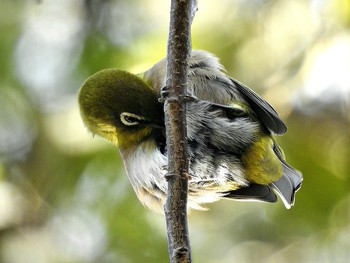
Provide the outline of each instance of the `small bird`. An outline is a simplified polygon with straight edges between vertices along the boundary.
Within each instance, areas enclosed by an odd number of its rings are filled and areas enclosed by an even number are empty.
[[[287,164],[282,150],[273,136],[285,134],[287,128],[271,105],[253,91],[236,80],[226,75],[223,67],[215,56],[205,51],[193,50],[189,61],[188,92],[194,99],[187,101],[187,133],[190,168],[188,203],[189,209],[206,210],[204,204],[214,202],[222,198],[271,202],[277,202],[276,192],[279,196],[288,209],[294,204],[295,193],[301,186],[302,174]],[[126,172],[137,196],[142,204],[154,211],[161,212],[166,199],[167,189],[166,175],[168,162],[164,122],[164,106],[160,100],[166,80],[166,60],[162,59],[140,77],[120,69],[106,69],[96,73],[86,80],[81,88],[78,99],[82,118],[85,125],[92,133],[103,137],[119,147]]]

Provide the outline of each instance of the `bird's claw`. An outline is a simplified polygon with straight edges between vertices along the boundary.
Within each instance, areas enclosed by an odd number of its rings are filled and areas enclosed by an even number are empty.
[[[180,99],[185,102],[193,102],[198,101],[198,98],[195,96],[189,93],[188,94],[182,95],[180,95]]]
[[[160,93],[160,98],[157,100],[161,103],[164,103],[166,98],[169,96],[169,92],[166,86],[165,86],[161,88]]]
[[[191,102],[198,101],[198,98],[189,93],[187,93],[187,94],[179,96],[181,102]],[[166,86],[162,88],[161,89],[160,93],[161,97],[157,100],[161,103],[164,103],[167,97],[169,97],[170,92],[169,91]],[[176,101],[179,99],[175,98],[171,98],[170,100],[174,100]]]

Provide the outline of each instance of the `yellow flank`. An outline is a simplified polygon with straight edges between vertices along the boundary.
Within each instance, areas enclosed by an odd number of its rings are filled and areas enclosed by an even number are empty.
[[[254,183],[265,185],[277,180],[282,176],[283,169],[280,161],[276,155],[273,150],[273,141],[270,137],[264,136],[252,144],[242,156],[242,161],[244,166],[246,170],[246,176],[248,180]]]

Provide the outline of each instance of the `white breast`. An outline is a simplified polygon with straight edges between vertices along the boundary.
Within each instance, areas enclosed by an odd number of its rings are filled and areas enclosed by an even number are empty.
[[[167,170],[167,157],[158,150],[154,141],[149,140],[142,143],[136,148],[125,150],[120,150],[124,162],[124,166],[127,174],[137,196],[143,205],[154,211],[159,212],[163,211],[163,206],[166,200],[167,184],[165,177]],[[211,171],[209,170],[203,171],[198,167],[199,163],[194,167],[198,173],[195,176],[190,169],[189,191],[188,200],[188,208],[200,210],[205,210],[201,204],[215,202],[223,195],[217,190],[229,190],[224,188],[227,183],[226,181],[220,182],[219,178],[212,180],[200,177],[205,175],[205,178]],[[205,165],[205,161],[202,165]]]

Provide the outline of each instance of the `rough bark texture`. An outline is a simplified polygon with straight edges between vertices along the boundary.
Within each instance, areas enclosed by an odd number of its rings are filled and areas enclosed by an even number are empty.
[[[168,191],[167,200],[164,209],[165,213],[168,237],[168,246],[170,262],[191,262],[191,254],[188,230],[187,217],[187,206],[188,174],[189,164],[187,148],[186,111],[186,103],[182,98],[186,94],[186,90],[188,75],[188,62],[191,51],[191,47],[190,30],[192,19],[196,10],[196,1],[192,0],[171,0],[170,26],[167,53],[167,84],[166,91],[164,96],[165,102],[164,106],[168,153]]]

